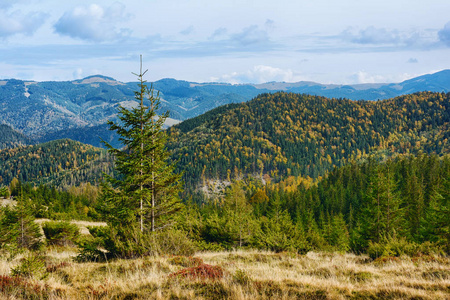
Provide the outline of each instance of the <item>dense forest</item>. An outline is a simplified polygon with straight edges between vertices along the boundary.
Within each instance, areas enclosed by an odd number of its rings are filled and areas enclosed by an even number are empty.
[[[113,160],[104,149],[97,148],[67,139],[63,139],[35,145],[10,149],[4,149],[0,151],[0,185],[8,185],[15,177],[22,182],[36,183],[35,184],[47,183],[61,188],[69,186],[76,186],[84,182],[89,182],[93,184],[98,183],[102,177],[102,172],[111,173],[113,168]]]
[[[167,147],[173,152],[173,158],[178,161],[179,170],[185,172],[185,180],[188,187],[196,187],[201,180],[210,178],[227,179],[239,178],[246,174],[274,177],[286,176],[290,175],[317,178],[325,174],[336,166],[343,166],[350,161],[357,160],[374,151],[390,156],[397,153],[416,153],[421,152],[441,154],[449,151],[450,94],[423,92],[375,102],[369,101],[354,101],[343,99],[332,99],[316,96],[285,93],[263,94],[249,102],[241,104],[232,104],[215,109],[202,116],[188,120],[170,128],[169,132],[171,139]]]
[[[226,189],[224,194],[211,201],[199,204],[186,199],[182,213],[177,217],[176,228],[187,235],[195,244],[197,249],[210,250],[231,249],[240,247],[304,253],[311,250],[347,251],[368,253],[371,257],[450,253],[450,157],[446,155],[440,158],[435,155],[421,153],[416,156],[404,155],[382,161],[371,155],[359,163],[353,162],[333,170],[318,182],[303,178],[290,176],[277,183],[265,183],[251,178],[235,181]],[[14,180],[10,186],[11,193],[20,199],[30,199],[28,206],[33,216],[60,219],[103,220],[102,207],[97,200],[98,188],[89,184],[62,191],[43,185],[37,187]]]

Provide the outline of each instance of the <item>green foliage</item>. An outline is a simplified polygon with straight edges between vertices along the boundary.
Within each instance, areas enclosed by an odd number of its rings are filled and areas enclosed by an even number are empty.
[[[79,251],[76,260],[81,262],[94,261],[98,262],[116,258],[133,258],[151,255],[178,255],[189,256],[194,254],[197,249],[194,242],[189,239],[184,232],[174,229],[167,229],[155,232],[146,232],[142,233],[138,228],[131,228],[131,229],[111,227],[88,227],[93,238],[83,240],[78,243]]]
[[[2,187],[0,187],[0,197],[7,198],[11,197],[10,196],[10,192],[8,187],[4,186]]]
[[[422,244],[414,243],[416,242],[407,241],[405,237],[393,237],[389,236],[384,238],[378,243],[369,242],[369,246],[367,252],[370,258],[375,259],[382,257],[400,257],[404,255],[408,256],[413,257],[424,255],[442,255],[442,251],[439,245],[428,242]]]
[[[346,252],[350,249],[350,243],[349,234],[347,229],[347,225],[344,219],[343,214],[339,214],[332,217],[331,224],[328,225],[330,229],[329,234],[326,235],[326,238],[329,244],[335,251]]]
[[[181,222],[180,228],[187,231],[190,237],[195,240],[200,249],[222,248],[229,249],[238,246],[237,241],[238,223],[234,221],[234,207],[243,207],[239,213],[244,213],[246,205],[251,205],[250,214],[245,213],[248,238],[244,246],[275,251],[292,251],[304,253],[312,249],[317,250],[367,252],[390,255],[429,253],[448,253],[448,232],[449,220],[448,205],[450,170],[450,161],[447,156],[440,158],[433,155],[421,154],[417,156],[402,156],[380,162],[373,158],[357,163],[352,163],[334,170],[321,180],[307,187],[303,184],[295,185],[287,185],[287,181],[277,184],[268,184],[264,187],[265,201],[252,201],[262,188],[257,186],[243,195],[239,192],[245,185],[241,183],[232,185],[227,191],[225,197],[197,207],[190,204],[183,218],[190,221]],[[416,201],[411,201],[414,194],[423,198]],[[419,223],[419,231],[414,229]]]
[[[17,205],[14,207],[7,206],[0,209],[0,232],[2,233],[0,237],[0,248],[7,246],[14,246],[20,248],[35,249],[39,249],[42,245],[40,229],[38,224],[34,222],[34,218],[32,211],[31,202],[28,200],[18,199]]]
[[[305,252],[310,248],[306,240],[302,227],[295,226],[288,212],[281,208],[281,202],[279,198],[275,198],[275,200],[271,203],[271,207],[266,217],[261,218],[261,231],[255,236],[255,243],[261,247],[269,250],[278,252],[287,251]]]
[[[11,271],[12,276],[27,277],[39,279],[43,278],[47,275],[45,262],[44,258],[36,254],[30,253],[22,259],[20,264],[13,268]]]
[[[169,229],[167,230],[159,231],[149,236],[150,242],[150,246],[152,250],[152,254],[157,255],[174,255],[191,256],[198,250],[194,242],[188,238],[185,232],[173,229]]]
[[[154,231],[169,224],[174,213],[182,208],[178,194],[181,190],[180,176],[174,173],[174,165],[168,161],[169,153],[165,148],[167,137],[162,127],[169,113],[157,116],[156,112],[160,104],[159,96],[154,96],[153,90],[148,88],[142,78],[143,74],[139,74],[140,90],[136,92],[136,99],[140,101],[140,105],[130,110],[120,106],[118,117],[122,123],[108,122],[110,128],[119,134],[121,142],[125,145],[125,149],[116,149],[106,142],[105,144],[109,151],[115,158],[115,167],[120,176],[120,180],[110,176],[106,177],[108,184],[102,184],[102,194],[103,208],[108,221],[114,226],[118,223],[134,223],[138,218],[141,232],[148,231]],[[143,102],[145,95],[150,103],[150,107],[144,106]]]
[[[16,179],[11,182],[10,187],[14,196],[26,199],[30,202],[29,208],[31,213],[34,217],[64,220],[99,220],[99,214],[96,212],[98,188],[87,183],[77,187],[73,186],[68,191],[58,190],[54,186],[40,185],[36,187],[28,183],[22,183]]]
[[[46,239],[47,240],[47,244],[51,245],[55,245],[66,246],[75,243],[78,238],[80,234],[80,231],[77,225],[66,222],[54,222],[46,222],[42,224],[42,228]]]

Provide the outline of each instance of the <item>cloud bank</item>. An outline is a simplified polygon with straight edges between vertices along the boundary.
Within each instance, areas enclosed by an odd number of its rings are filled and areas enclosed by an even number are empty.
[[[126,20],[131,17],[125,13],[125,6],[122,4],[117,2],[106,8],[96,4],[93,4],[87,7],[81,6],[77,7],[70,11],[68,11],[58,20],[54,26],[55,32],[61,35],[65,35],[71,37],[94,42],[115,41],[128,37],[131,33],[131,30],[127,28],[117,28],[115,25]]]
[[[247,83],[264,83],[272,81],[283,82],[292,82],[302,80],[290,69],[286,70],[279,68],[263,65],[257,65],[252,69],[245,72],[234,72],[230,74],[223,75],[217,78],[211,78],[212,81],[232,83],[232,84]]]
[[[439,31],[438,34],[440,41],[444,43],[446,45],[450,47],[450,22],[448,22],[444,27],[444,28]]]
[[[47,13],[41,12],[36,12],[24,13],[20,10],[16,10],[12,12],[7,11],[2,9],[0,12],[0,37],[4,38],[18,34],[31,35],[38,29],[42,26],[48,17]],[[3,4],[5,7],[7,5]]]

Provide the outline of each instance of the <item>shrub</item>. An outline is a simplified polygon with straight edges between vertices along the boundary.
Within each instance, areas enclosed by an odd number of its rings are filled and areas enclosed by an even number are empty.
[[[20,277],[12,277],[4,275],[0,275],[0,294],[3,296],[11,295],[11,298],[5,298],[8,299],[15,299],[19,296],[24,299],[49,299],[49,287],[46,285],[42,286],[28,282],[24,278]]]
[[[197,266],[203,264],[203,260],[200,258],[198,257],[176,256],[171,258],[167,261],[173,265],[179,265],[185,267],[192,267]]]
[[[172,229],[151,233],[141,233],[138,228],[123,228],[119,230],[109,227],[88,227],[93,238],[77,243],[80,249],[80,253],[77,257],[77,261],[103,261],[114,258],[134,258],[149,255],[178,255],[189,256],[195,253],[196,248],[193,242],[188,238],[184,232]]]
[[[40,229],[33,216],[30,201],[19,199],[17,205],[14,207],[5,206],[0,208],[0,248],[7,247],[14,247],[31,249],[36,250],[42,247],[42,243]]]
[[[57,245],[62,246],[73,245],[79,237],[80,233],[79,227],[66,221],[62,222],[51,221],[49,222],[45,222],[42,226],[43,231],[49,245]]]
[[[0,188],[0,197],[7,198],[11,197],[10,196],[10,192],[8,188],[9,187],[4,186]]]
[[[222,267],[205,264],[202,264],[196,267],[186,268],[176,272],[169,275],[169,277],[181,277],[186,278],[188,277],[194,279],[204,279],[202,280],[208,279],[215,280],[223,278],[224,274]]]
[[[34,254],[30,254],[24,258],[19,265],[12,269],[11,273],[13,276],[34,278],[43,279],[47,275],[45,263],[43,258]]]
[[[247,285],[252,281],[250,277],[244,270],[239,269],[235,271],[235,272],[233,275],[233,280],[237,283],[243,285]]]
[[[95,238],[88,239],[84,239],[78,242],[77,245],[79,249],[79,254],[78,252],[77,256],[73,259],[78,262],[105,262],[108,258],[106,252],[100,250],[104,243],[101,239]]]
[[[395,237],[386,237],[379,243],[374,243],[370,241],[369,246],[367,250],[367,255],[374,260],[381,257],[399,257],[405,255],[412,257],[424,254],[426,255],[435,254],[443,254],[442,249],[438,245],[428,242],[422,244],[418,244],[414,242],[407,241],[404,237],[399,238]]]
[[[164,254],[184,256],[190,256],[194,254],[197,249],[193,241],[190,240],[184,232],[177,230],[172,229],[154,233],[155,234],[150,235],[150,239],[151,243],[149,246],[153,255],[164,255]]]

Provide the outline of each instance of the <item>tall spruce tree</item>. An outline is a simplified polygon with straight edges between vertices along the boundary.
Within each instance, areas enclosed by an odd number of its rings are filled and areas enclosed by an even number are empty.
[[[181,174],[174,174],[175,164],[169,161],[170,154],[165,148],[167,136],[163,128],[164,123],[168,116],[168,112],[158,116],[157,112],[160,106],[159,93],[155,96],[153,88],[147,86],[143,77],[147,71],[142,72],[142,59],[140,73],[136,74],[139,81],[139,90],[135,92],[135,97],[138,102],[138,106],[130,109],[120,107],[118,113],[119,122],[108,121],[111,130],[116,131],[124,147],[120,149],[113,148],[108,142],[103,141],[109,151],[115,158],[115,166],[118,176],[114,177],[105,174],[106,180],[102,186],[101,202],[103,212],[109,224],[115,232],[134,230],[129,236],[138,236],[147,234],[171,225],[175,213],[183,207],[179,195],[182,189]],[[139,242],[141,238],[135,238],[135,242]],[[120,235],[125,239],[127,234]],[[149,103],[148,107],[144,102]]]

